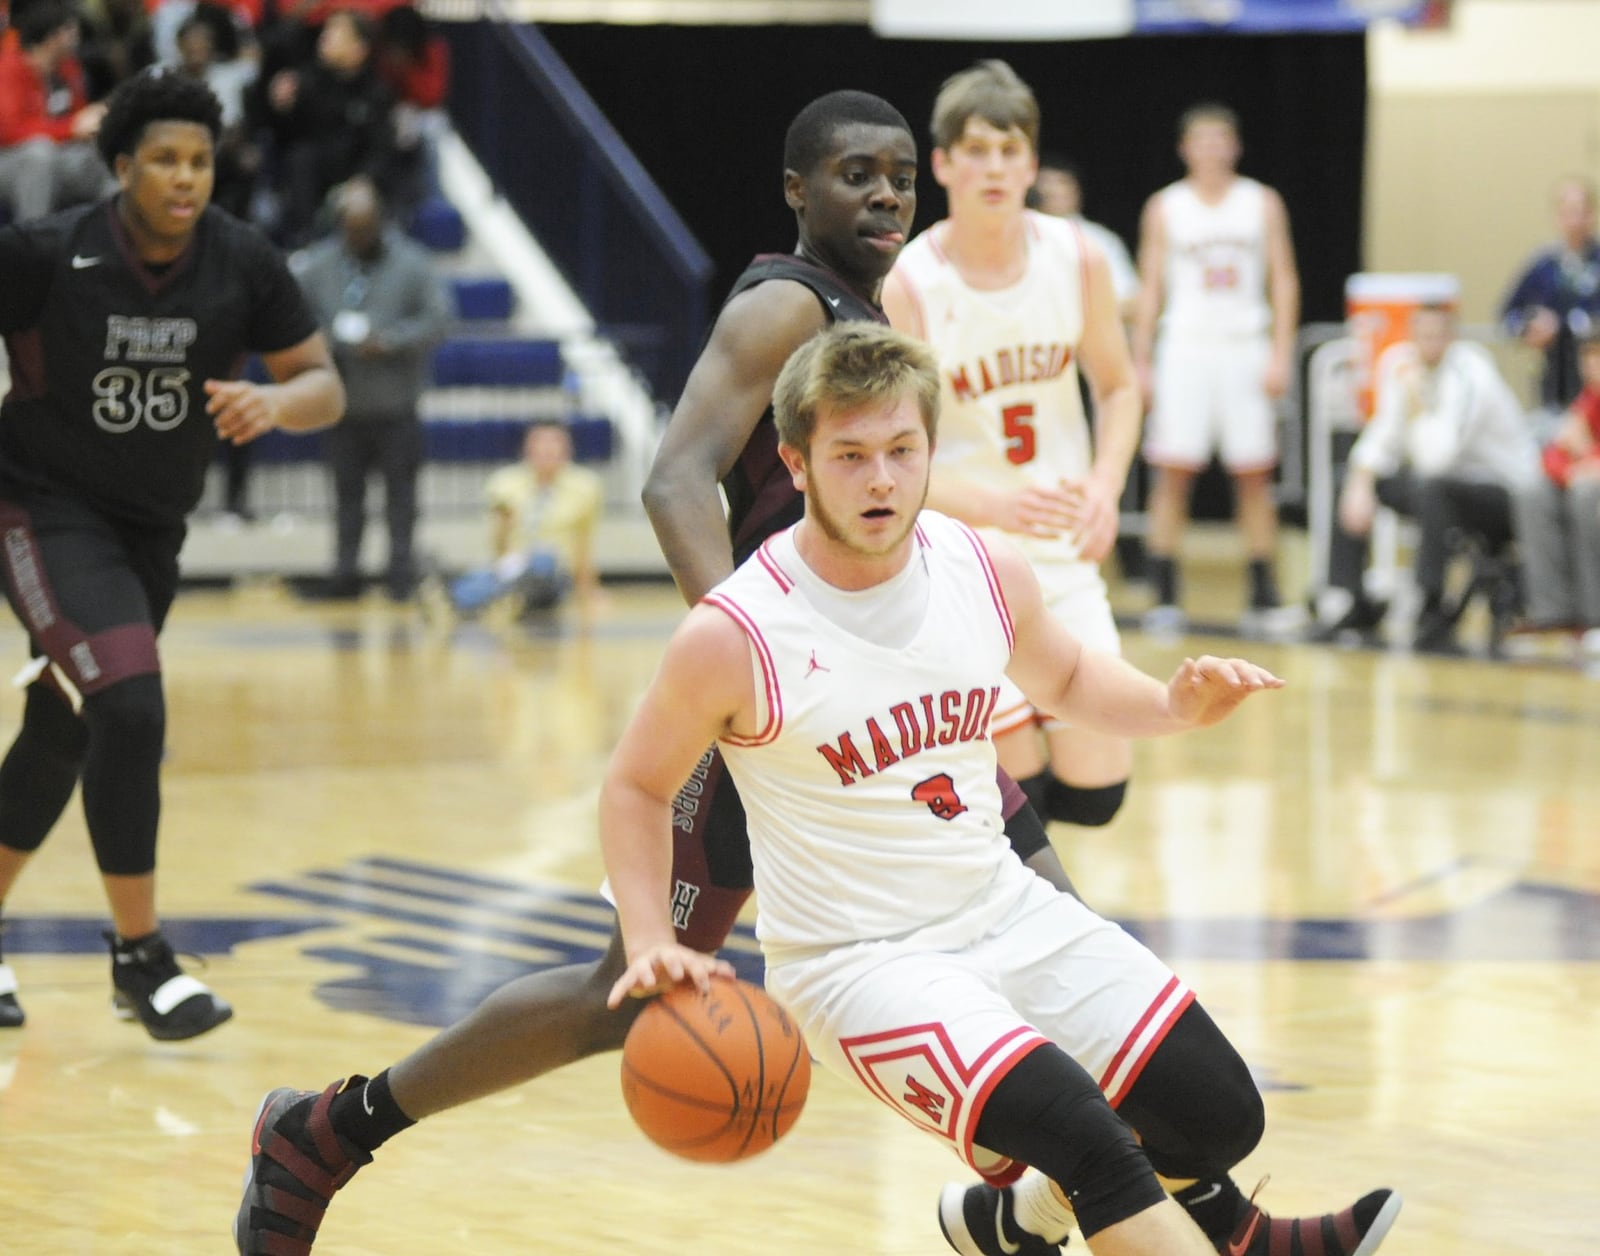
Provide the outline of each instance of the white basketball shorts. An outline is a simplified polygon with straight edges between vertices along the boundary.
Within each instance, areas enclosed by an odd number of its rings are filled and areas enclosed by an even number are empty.
[[[1147,421],[1143,453],[1153,465],[1203,469],[1216,453],[1230,472],[1268,469],[1277,463],[1276,420],[1273,405],[1264,388],[1264,377],[1270,358],[1270,343],[1265,337],[1230,338],[1163,334],[1155,352],[1152,409]]]
[[[945,1143],[972,1168],[996,1185],[1015,1180],[1023,1167],[974,1143],[986,1097],[1020,1059],[1048,1040],[1068,1052],[1097,1082],[1115,1107],[1194,995],[1165,965],[1127,933],[1016,864],[1029,881],[1000,921],[966,947],[952,950],[919,949],[910,939],[867,942],[768,969],[766,987],[795,1016],[813,1053],[831,1072],[857,1083],[916,1127]],[[997,879],[993,894],[1016,894],[1020,882],[1010,873]]]
[[[1035,562],[1032,567],[1039,580],[1047,611],[1057,621],[1087,646],[1120,656],[1120,637],[1109,601],[1108,591],[1097,565],[1086,561],[1073,560],[1066,562]],[[1063,722],[1036,712],[1017,686],[1007,678],[1002,678],[1000,695],[991,718],[990,736],[999,736],[1030,724],[1036,719],[1046,727],[1061,727]]]

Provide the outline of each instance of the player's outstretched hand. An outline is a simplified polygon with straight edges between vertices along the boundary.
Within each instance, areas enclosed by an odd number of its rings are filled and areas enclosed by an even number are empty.
[[[1227,717],[1251,694],[1262,690],[1282,688],[1285,681],[1262,668],[1243,659],[1227,659],[1202,655],[1199,659],[1185,659],[1169,683],[1169,709],[1176,718],[1192,726],[1201,727],[1212,725]]]
[[[243,380],[210,380],[205,381],[203,386],[208,398],[206,409],[220,438],[236,445],[246,444],[273,429],[277,424],[277,410],[270,387]]]
[[[674,943],[650,947],[631,962],[622,976],[615,982],[608,996],[608,1007],[617,1008],[626,997],[643,998],[658,994],[684,982],[691,982],[702,991],[709,991],[712,976],[734,977],[734,969],[725,961]]]

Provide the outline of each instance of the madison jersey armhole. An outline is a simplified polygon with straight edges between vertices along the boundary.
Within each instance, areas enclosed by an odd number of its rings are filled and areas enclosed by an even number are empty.
[[[751,660],[757,732],[747,737],[727,732],[721,739],[734,746],[751,747],[769,744],[777,739],[782,729],[782,700],[777,671],[768,643],[750,615],[736,602],[723,593],[714,592],[706,595],[704,602],[727,615],[740,627],[747,641]]]

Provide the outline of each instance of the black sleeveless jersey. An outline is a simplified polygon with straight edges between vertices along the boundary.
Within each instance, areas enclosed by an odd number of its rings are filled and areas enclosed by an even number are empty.
[[[742,563],[769,535],[800,520],[805,506],[778,454],[778,441],[770,403],[722,484],[730,507],[729,526],[735,564]],[[735,282],[727,301],[765,281],[777,279],[794,280],[813,290],[829,320],[888,322],[881,309],[863,299],[832,272],[794,254],[758,255]]]
[[[0,229],[0,326],[10,355],[12,389],[0,408],[0,480],[63,493],[127,522],[167,527],[179,524],[199,499],[217,442],[202,383],[235,376],[248,353],[285,350],[312,336],[318,326],[284,260],[262,233],[212,206],[203,212],[187,250],[168,267],[151,269],[138,260],[111,200]]]

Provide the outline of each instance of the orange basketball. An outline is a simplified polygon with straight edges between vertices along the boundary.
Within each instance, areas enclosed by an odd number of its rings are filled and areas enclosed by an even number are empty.
[[[687,1160],[730,1163],[763,1152],[787,1132],[800,1115],[810,1085],[810,1060],[800,1031],[784,1010],[758,987],[728,978],[715,978],[707,995],[686,984],[649,1001],[630,1029],[623,1048],[622,1087],[626,1105],[641,1130],[660,1147]]]

